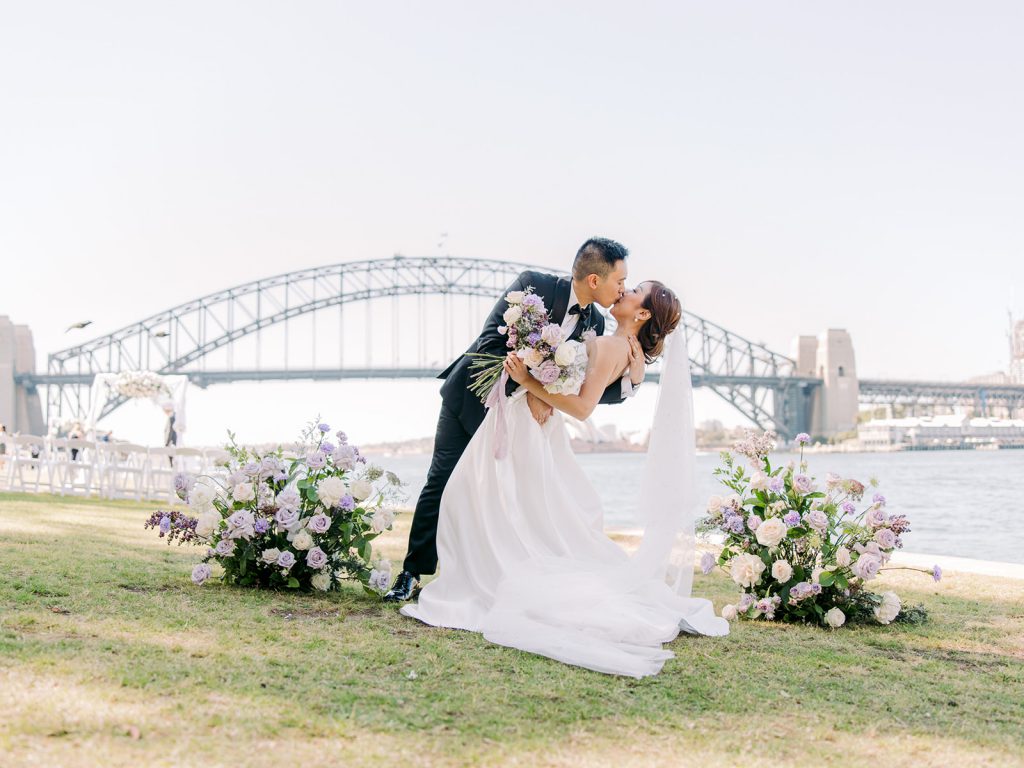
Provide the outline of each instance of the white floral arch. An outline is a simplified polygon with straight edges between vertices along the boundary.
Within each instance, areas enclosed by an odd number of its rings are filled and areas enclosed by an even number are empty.
[[[189,381],[187,375],[161,375],[151,371],[126,371],[118,373],[97,373],[92,384],[92,401],[87,423],[85,427],[87,432],[94,435],[96,424],[105,405],[111,400],[117,397],[126,397],[132,399],[148,399],[160,408],[170,406],[173,410],[175,421],[174,429],[178,436],[178,445],[182,444],[181,437],[186,428],[186,395]]]

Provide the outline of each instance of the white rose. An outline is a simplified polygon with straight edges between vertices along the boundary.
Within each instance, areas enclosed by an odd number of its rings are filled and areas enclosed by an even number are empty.
[[[514,325],[522,316],[522,308],[517,305],[512,305],[503,313],[503,319],[506,325]]]
[[[385,509],[380,509],[372,516],[371,525],[375,533],[382,533],[392,525],[394,521],[394,514],[391,510]]]
[[[210,538],[217,529],[221,520],[220,514],[217,511],[213,510],[202,513],[199,517],[196,528],[197,535],[203,538]]]
[[[711,513],[716,513],[720,511],[723,505],[723,500],[721,496],[717,495],[714,495],[709,498],[707,511]]]
[[[877,621],[881,624],[886,625],[892,622],[897,616],[901,609],[901,599],[893,592],[889,591],[882,594],[882,603],[874,608],[874,615]]]
[[[329,571],[320,571],[311,578],[311,583],[314,588],[321,591],[326,591],[329,589],[331,582],[331,575]]]
[[[740,496],[734,493],[729,495],[724,499],[724,503],[734,509],[738,510],[742,505],[742,500]]]
[[[845,623],[846,619],[845,615],[838,607],[834,607],[825,613],[824,619],[830,628],[839,628]]]
[[[275,564],[281,551],[277,548],[270,548],[263,551],[262,555],[262,559],[264,563],[271,565]]]
[[[766,567],[763,561],[758,557],[747,553],[736,556],[730,563],[730,572],[733,579],[738,585],[745,588],[754,586],[760,579],[760,575]]]
[[[516,305],[521,304],[525,296],[525,291],[511,291],[505,296],[506,300],[509,305]]]
[[[303,529],[297,533],[292,540],[292,546],[298,550],[307,550],[313,546],[313,540],[309,532]]]
[[[753,472],[750,482],[750,486],[752,490],[767,490],[769,480],[766,474],[760,471]]]
[[[356,480],[352,482],[350,492],[354,499],[361,502],[370,496],[373,491],[373,487],[371,483],[365,480]]]
[[[215,496],[214,490],[205,484],[196,484],[192,489],[189,494],[188,504],[191,509],[198,514],[206,513],[212,507],[212,503]]]
[[[735,605],[731,604],[724,606],[721,612],[721,617],[730,622],[737,618],[737,610]]]
[[[772,566],[772,575],[775,580],[781,583],[785,583],[792,577],[793,571],[792,566],[785,560],[776,560]]]
[[[342,479],[337,477],[329,477],[320,481],[317,485],[317,495],[326,508],[336,507],[340,500],[348,491],[347,487]]]
[[[577,354],[576,344],[568,342],[559,346],[556,350],[554,356],[554,360],[559,366],[564,367],[571,365],[575,362]]]
[[[769,518],[760,524],[755,533],[756,538],[759,544],[771,548],[776,547],[786,536],[788,528],[784,522],[779,518]]]
[[[232,493],[234,500],[244,502],[253,500],[255,497],[253,486],[251,483],[243,482],[234,486]]]
[[[848,567],[851,562],[851,553],[849,549],[845,547],[841,547],[836,550],[836,562],[839,567]]]

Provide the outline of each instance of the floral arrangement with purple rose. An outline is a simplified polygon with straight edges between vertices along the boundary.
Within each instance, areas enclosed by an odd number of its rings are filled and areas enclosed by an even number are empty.
[[[566,339],[560,325],[549,322],[549,315],[542,298],[534,294],[532,286],[525,290],[509,292],[505,298],[508,306],[502,318],[506,324],[497,328],[500,333],[507,335],[506,346],[524,361],[534,377],[552,394],[576,393],[585,375],[586,357],[579,353],[584,343]],[[482,353],[465,353],[474,359],[470,367],[474,371],[469,389],[485,403],[491,391],[501,378],[505,356]]]
[[[902,535],[910,530],[906,516],[888,514],[885,496],[874,492],[870,504],[864,502],[866,487],[859,481],[828,474],[823,492],[808,473],[802,447],[811,441],[806,433],[799,434],[800,460],[774,469],[768,457],[777,445],[774,433],[750,434],[720,455],[724,464],[713,471],[731,494],[711,497],[700,530],[721,533],[725,542],[719,557],[704,553],[700,569],[707,575],[716,565],[724,568],[743,591],[737,604],[725,606],[721,615],[728,620],[743,618],[812,623],[837,628],[848,622],[923,622],[927,616],[923,606],[904,607],[895,592],[874,593],[866,587],[888,563],[894,550],[903,546]],[[735,460],[734,453],[747,458],[751,471]],[[937,582],[942,574],[937,565],[928,572]]]
[[[231,432],[226,478],[180,474],[175,479],[175,492],[188,506],[188,513],[175,510],[154,512],[144,527],[157,529],[168,542],[206,546],[206,554],[192,572],[192,581],[202,585],[212,574],[212,562],[221,565],[225,583],[251,587],[327,591],[339,588],[344,580],[356,580],[374,594],[387,592],[392,570],[388,560],[374,559],[371,541],[394,525],[394,505],[404,497],[398,476],[367,463],[356,446],[350,445],[344,432],[336,432],[337,445],[328,440],[329,426],[316,420],[304,431],[297,457],[286,458],[281,449],[261,454],[237,445]]]

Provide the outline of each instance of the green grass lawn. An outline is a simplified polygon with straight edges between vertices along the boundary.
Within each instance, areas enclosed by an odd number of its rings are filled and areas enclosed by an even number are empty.
[[[188,581],[198,549],[169,546],[141,526],[154,505],[0,494],[0,765],[337,766],[372,765],[700,765],[1024,765],[1024,582],[950,573],[939,585],[919,573],[897,572],[880,580],[910,602],[924,602],[933,617],[925,626],[859,627],[832,632],[806,627],[735,623],[728,639],[681,637],[670,645],[676,656],[659,676],[639,681],[607,676],[489,644],[475,634],[424,627],[354,588],[333,596],[262,593]],[[736,597],[727,578],[696,576],[694,593],[712,598],[718,608]],[[407,528],[403,525],[380,541],[392,558],[401,556]]]

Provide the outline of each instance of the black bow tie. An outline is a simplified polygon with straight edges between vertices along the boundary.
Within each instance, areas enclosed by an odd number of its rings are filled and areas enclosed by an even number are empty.
[[[580,315],[581,319],[589,317],[590,313],[590,305],[582,309],[578,303],[572,306],[568,311],[568,315]]]

